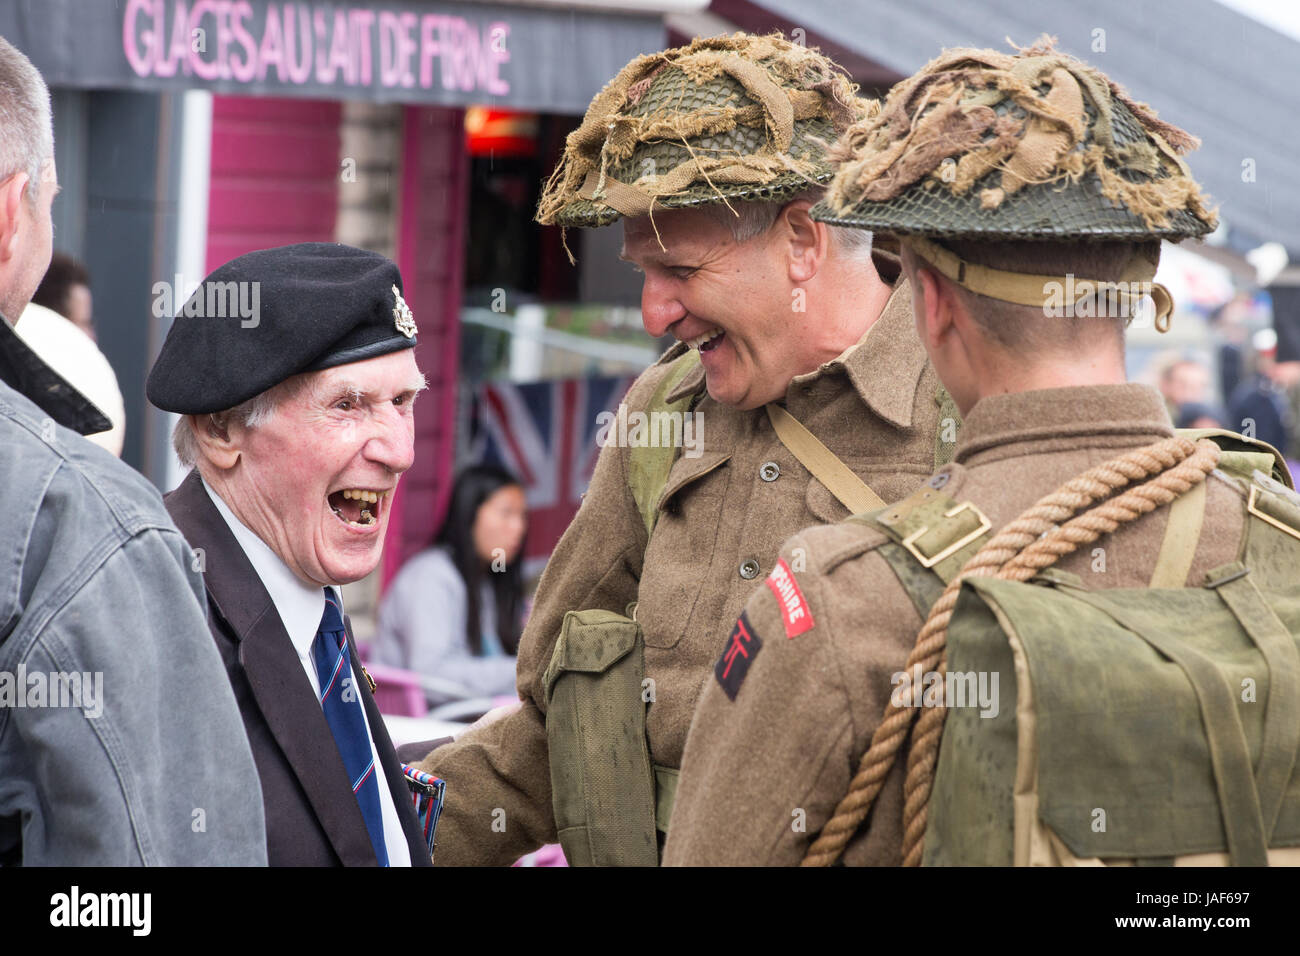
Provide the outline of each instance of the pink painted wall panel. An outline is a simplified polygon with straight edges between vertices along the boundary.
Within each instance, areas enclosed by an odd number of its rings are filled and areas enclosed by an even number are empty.
[[[307,126],[300,124],[267,126],[242,120],[226,122],[229,128],[221,140],[213,142],[213,157],[227,175],[233,177],[249,177],[269,174],[273,176],[282,175],[285,170],[292,170],[311,179],[322,177],[336,179],[340,168],[338,149],[337,117],[334,126]]]
[[[326,241],[333,238],[336,196],[332,181],[321,183],[304,182],[291,188],[282,182],[215,183],[210,190],[209,232],[274,233],[281,230],[296,231],[308,230],[319,234],[315,237]]]
[[[341,102],[332,100],[319,100],[250,96],[217,96],[214,102],[214,109],[218,108],[224,117],[232,119],[250,119],[260,121],[271,118],[290,123],[299,122],[314,124],[329,124],[331,117],[338,118]]]
[[[338,204],[341,103],[260,97],[215,96],[213,103],[213,126],[206,267],[208,271],[238,255],[261,248],[306,241],[330,241],[334,238]]]

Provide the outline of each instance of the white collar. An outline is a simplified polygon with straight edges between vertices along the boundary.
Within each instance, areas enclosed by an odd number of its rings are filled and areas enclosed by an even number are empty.
[[[261,538],[238,519],[220,496],[202,482],[204,488],[237,540],[271,598],[283,625],[300,658],[305,662],[311,662],[311,648],[321,622],[325,606],[323,589],[319,586],[302,581]],[[339,588],[331,586],[332,591],[343,607]],[[314,665],[307,670],[314,675]]]

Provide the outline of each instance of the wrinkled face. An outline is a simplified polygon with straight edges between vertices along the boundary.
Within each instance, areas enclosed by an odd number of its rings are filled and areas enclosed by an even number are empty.
[[[527,525],[527,510],[524,492],[519,486],[509,485],[500,488],[485,499],[476,512],[472,532],[476,552],[483,561],[490,562],[500,557],[509,564],[517,558],[524,539]]]
[[[227,500],[236,514],[278,554],[298,577],[315,585],[342,584],[361,579],[377,567],[398,477],[413,464],[413,403],[424,382],[410,348],[394,353],[313,373],[305,387],[281,401],[269,422],[251,429],[231,427],[231,440],[239,446],[240,459],[229,475]]]
[[[767,233],[738,244],[726,226],[700,210],[673,210],[654,214],[653,225],[647,216],[624,221],[623,258],[644,274],[642,308],[644,327],[654,338],[667,333],[699,350],[711,398],[742,409],[753,408],[784,395],[792,376],[809,370],[806,341],[796,316],[781,219]]]

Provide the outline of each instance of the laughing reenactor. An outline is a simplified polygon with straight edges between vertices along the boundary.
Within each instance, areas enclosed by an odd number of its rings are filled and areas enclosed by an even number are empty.
[[[421,768],[447,779],[449,802],[441,821],[439,864],[503,864],[558,838],[572,864],[656,865],[669,820],[687,729],[720,640],[774,564],[779,543],[803,525],[833,521],[905,496],[950,452],[957,421],[912,331],[907,285],[887,286],[873,265],[869,233],[818,224],[808,213],[830,175],[823,146],[873,109],[825,56],[778,38],[736,34],[636,59],[596,97],[544,192],[538,220],[567,227],[601,227],[623,220],[623,257],[644,274],[642,309],[647,332],[679,341],[632,386],[625,401],[627,418],[654,412],[690,416],[696,440],[687,452],[634,438],[604,446],[583,505],[551,558],[519,650],[520,710],[433,752]]]
[[[1215,220],[1181,156],[1196,143],[1092,68],[1043,45],[1013,56],[986,50],[950,50],[893,89],[879,114],[854,127],[836,151],[843,160],[818,219],[900,236],[918,336],[965,418],[955,460],[899,504],[795,536],[737,621],[699,703],[685,755],[665,861],[674,864],[865,864],[1260,863],[1280,860],[1296,840],[1300,603],[1300,498],[1275,479],[1271,450],[1224,434],[1212,442],[1175,434],[1158,392],[1125,382],[1124,327],[1149,295],[1157,327],[1167,326],[1172,301],[1153,280],[1161,241],[1204,235]]]

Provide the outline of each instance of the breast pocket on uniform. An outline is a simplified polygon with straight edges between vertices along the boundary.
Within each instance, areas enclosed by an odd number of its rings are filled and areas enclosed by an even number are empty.
[[[638,619],[642,625],[645,644],[649,647],[670,648],[681,639],[701,588],[709,580],[725,506],[731,454],[714,451],[695,458],[680,457],[671,469],[660,502],[657,520],[647,548],[638,598],[639,602]]]
[[[891,472],[881,467],[878,461],[867,464],[845,459],[845,464],[888,504],[892,504],[904,498],[921,485],[930,474],[919,471]],[[806,493],[806,505],[810,513],[819,521],[827,524],[841,521],[851,516],[848,507],[841,503],[830,490],[815,477],[810,477]]]

